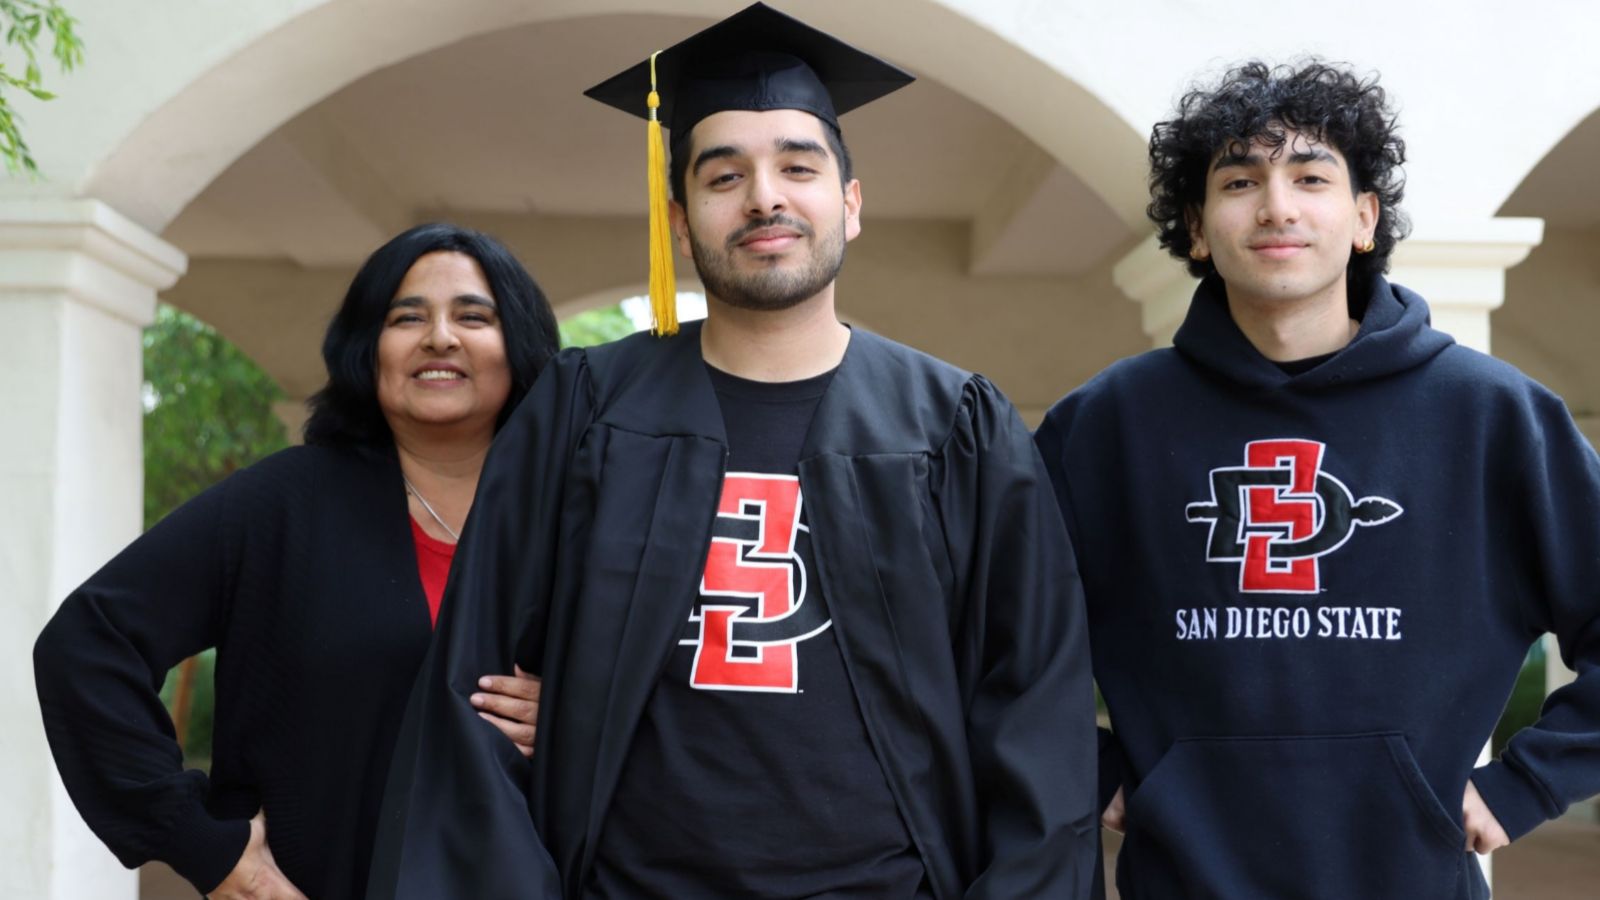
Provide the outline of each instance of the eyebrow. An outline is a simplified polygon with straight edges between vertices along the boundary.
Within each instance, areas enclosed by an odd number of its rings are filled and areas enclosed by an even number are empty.
[[[775,141],[776,150],[781,153],[804,153],[817,155],[825,158],[829,155],[827,150],[821,143],[810,139],[780,138]]]
[[[801,138],[777,138],[774,142],[775,149],[780,153],[800,153],[816,155],[825,158],[829,155],[827,148],[818,141]],[[703,166],[715,160],[744,155],[744,151],[735,145],[720,145],[704,149],[696,155],[692,168],[692,174],[698,175]]]
[[[1259,167],[1266,164],[1266,159],[1258,151],[1243,155],[1226,154],[1220,157],[1214,165],[1212,171],[1220,171],[1226,168],[1244,168]],[[1288,161],[1291,165],[1318,162],[1324,162],[1338,166],[1338,159],[1329,151],[1320,147],[1315,147],[1308,150],[1293,152]]]
[[[703,166],[710,162],[720,159],[742,155],[743,150],[731,145],[721,145],[704,149],[696,156],[692,168],[693,174],[698,175]]]
[[[496,304],[489,298],[478,294],[467,293],[458,295],[451,300],[455,304],[486,307],[491,310],[496,309]],[[389,305],[389,309],[426,307],[427,301],[419,296],[408,296],[394,299]]]

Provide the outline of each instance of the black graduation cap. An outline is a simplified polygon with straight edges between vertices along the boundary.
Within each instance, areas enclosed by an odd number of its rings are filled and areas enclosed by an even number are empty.
[[[584,92],[587,96],[628,113],[649,119],[645,98],[653,89],[660,92],[660,118],[679,140],[702,119],[718,111],[796,109],[810,112],[838,130],[838,116],[897,90],[915,80],[911,74],[781,12],[758,2]]]
[[[650,293],[654,333],[667,336],[677,331],[675,282],[672,243],[667,213],[666,163],[661,128],[664,123],[680,142],[700,120],[717,112],[798,109],[813,114],[838,132],[838,116],[901,88],[915,79],[908,73],[800,21],[758,2],[584,92],[587,96],[647,120],[647,158],[650,218]]]

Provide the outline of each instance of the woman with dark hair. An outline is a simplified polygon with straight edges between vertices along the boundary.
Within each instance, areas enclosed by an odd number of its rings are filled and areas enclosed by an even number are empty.
[[[35,644],[36,678],[46,731],[66,788],[88,824],[126,866],[162,859],[212,898],[362,897],[389,760],[411,683],[429,642],[452,556],[493,434],[557,348],[556,320],[538,287],[505,248],[483,234],[433,223],[407,230],[373,253],[355,277],[322,346],[329,382],[312,400],[305,446],[285,450],[233,475],[171,513],[68,597]],[[214,753],[210,775],[181,768],[182,757],[157,690],[170,666],[207,647],[217,647]],[[472,702],[526,754],[531,752],[538,683],[517,674],[486,676]]]

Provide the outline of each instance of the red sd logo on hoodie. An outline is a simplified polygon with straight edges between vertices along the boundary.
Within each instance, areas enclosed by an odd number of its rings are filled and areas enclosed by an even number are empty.
[[[1240,563],[1240,591],[1247,593],[1317,593],[1320,589],[1319,558],[1342,547],[1358,526],[1377,526],[1399,517],[1404,510],[1392,500],[1372,495],[1358,500],[1339,479],[1321,470],[1325,444],[1301,439],[1254,440],[1246,445],[1244,465],[1210,470],[1211,500],[1187,504],[1186,517],[1189,522],[1210,522],[1207,562]]]

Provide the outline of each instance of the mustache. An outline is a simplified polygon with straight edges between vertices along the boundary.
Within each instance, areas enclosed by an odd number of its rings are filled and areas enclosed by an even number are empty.
[[[782,214],[778,214],[764,219],[753,220],[737,230],[727,238],[726,245],[730,249],[735,247],[746,239],[750,235],[762,229],[777,227],[789,228],[797,232],[802,236],[809,238],[814,236],[811,228],[802,222]]]

